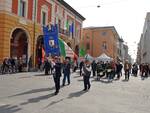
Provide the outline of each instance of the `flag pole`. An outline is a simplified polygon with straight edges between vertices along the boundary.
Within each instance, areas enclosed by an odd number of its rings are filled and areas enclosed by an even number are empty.
[[[33,32],[33,63],[34,65],[33,65],[35,69],[35,59],[36,59],[35,56],[36,58],[35,53],[35,41],[36,29],[35,31],[36,27],[36,15],[37,5],[36,7],[37,2],[38,1],[34,0],[34,19]]]

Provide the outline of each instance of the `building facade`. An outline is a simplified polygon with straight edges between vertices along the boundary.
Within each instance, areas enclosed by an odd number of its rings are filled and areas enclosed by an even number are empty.
[[[118,52],[117,50],[118,54],[117,52],[118,56],[117,55],[118,60],[119,60],[124,62],[125,58],[125,56],[124,52],[125,54],[124,50],[125,52],[124,47],[124,40],[122,38],[118,38],[117,44],[117,48]]]
[[[131,61],[131,59],[129,53],[129,49],[127,44],[123,44],[123,51],[122,49],[123,57],[123,61],[124,63],[127,59],[130,63]]]
[[[54,24],[57,24],[59,28],[59,37],[63,39],[78,55],[79,47],[79,41],[81,37],[82,22],[86,19],[81,15],[79,13],[63,0],[0,0],[0,53],[0,63],[2,63],[2,60],[6,57],[18,57],[16,58],[22,57],[27,63],[31,55],[32,57],[35,65],[36,59],[38,57],[39,53],[37,53],[37,50],[43,46],[43,33],[42,26]],[[72,31],[70,31],[70,26],[72,26]]]
[[[149,45],[150,39],[150,13],[147,13],[145,20],[144,26],[143,29],[143,33],[142,33],[138,47],[138,58],[136,59],[139,59],[139,63],[150,63],[150,43]]]
[[[91,56],[96,57],[100,56],[103,52],[104,53],[111,57],[112,57],[116,62],[119,56],[118,52],[119,53],[120,52],[119,47],[120,49],[120,44],[119,39],[120,39],[119,35],[116,30],[114,26],[109,26],[107,27],[92,27],[84,28],[83,31],[83,37],[81,41],[81,45],[84,45],[85,48],[87,53],[89,53]]]

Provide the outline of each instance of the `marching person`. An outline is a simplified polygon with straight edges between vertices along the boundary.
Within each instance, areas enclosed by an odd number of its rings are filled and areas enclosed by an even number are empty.
[[[66,58],[63,66],[63,73],[64,75],[63,82],[62,86],[65,86],[66,79],[67,77],[68,84],[69,86],[70,82],[70,70],[71,66],[70,62],[68,58]]]
[[[8,64],[8,58],[6,58],[3,60],[2,69],[2,74],[3,74],[7,71],[9,71],[5,69],[8,69],[9,65]]]
[[[84,87],[83,91],[86,91],[88,89],[89,90],[91,86],[90,81],[91,69],[90,62],[87,60],[86,60],[84,65],[83,68],[83,74],[82,72],[84,83]]]
[[[57,57],[55,57],[55,62],[54,67],[55,71],[53,76],[54,78],[55,86],[56,92],[55,90],[55,94],[56,96],[59,92],[60,87],[60,83],[61,71],[62,65],[59,58]]]
[[[82,76],[82,70],[84,63],[82,60],[79,65],[80,71],[80,76]]]
[[[117,79],[119,80],[120,79],[123,66],[118,60],[118,63],[116,65],[116,69]]]
[[[96,75],[96,69],[97,65],[95,61],[96,60],[93,60],[92,65],[93,77]]]
[[[145,77],[148,77],[149,69],[148,63],[146,63],[144,67],[145,69]]]
[[[130,75],[130,66],[127,60],[126,59],[124,66],[125,76],[125,80],[127,80],[128,82]]]
[[[134,63],[132,67],[132,74],[136,77],[137,77],[138,71],[138,67],[137,63]]]
[[[49,75],[50,73],[51,64],[49,60],[48,59],[47,57],[45,60],[44,67],[45,71],[45,75]]]
[[[113,71],[112,66],[112,62],[109,62],[108,64],[107,62],[106,73],[108,81],[108,82],[112,82],[113,78],[113,72],[112,74]]]

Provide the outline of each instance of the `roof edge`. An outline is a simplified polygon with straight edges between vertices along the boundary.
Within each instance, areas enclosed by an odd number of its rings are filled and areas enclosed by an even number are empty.
[[[75,14],[81,19],[84,21],[85,19],[85,17],[84,17],[73,8],[66,2],[63,0],[57,0],[57,1],[67,8]]]

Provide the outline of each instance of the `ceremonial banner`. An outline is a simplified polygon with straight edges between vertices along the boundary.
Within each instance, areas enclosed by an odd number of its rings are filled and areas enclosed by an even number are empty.
[[[44,39],[44,44],[46,56],[50,56],[48,55],[55,56],[59,56],[60,54],[59,48],[58,35],[58,29],[57,25],[53,26],[52,24],[50,29],[49,26],[43,27]]]

